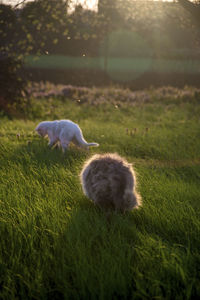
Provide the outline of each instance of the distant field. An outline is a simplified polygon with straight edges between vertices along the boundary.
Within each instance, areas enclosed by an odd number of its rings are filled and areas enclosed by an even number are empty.
[[[200,62],[198,58],[190,60],[181,58],[179,59],[168,59],[148,57],[134,57],[130,58],[116,57],[107,57],[108,63],[108,73],[124,72],[133,73],[134,76],[136,72],[137,73],[152,72],[164,73],[168,72],[193,73],[200,73]],[[46,69],[83,69],[104,70],[104,57],[88,57],[83,53],[83,57],[76,57],[60,55],[44,55],[40,57],[35,56],[28,56],[25,61],[25,65],[26,67]]]
[[[200,253],[199,248],[200,226],[200,92],[191,88],[182,91],[169,88],[132,93],[128,90],[112,89],[76,89],[72,87],[53,98],[53,87],[49,87],[49,93],[45,94],[40,85],[41,91],[32,90],[33,97],[24,118],[10,120],[2,115],[0,119],[0,230],[1,234],[0,253],[0,299],[153,299],[196,299],[200,297]],[[103,212],[96,208],[90,200],[83,195],[79,180],[79,174],[84,161],[93,153],[116,152],[125,157],[135,167],[138,177],[138,188],[143,200],[143,206],[139,209],[123,215],[113,213],[109,224]],[[58,149],[48,150],[47,141],[36,136],[34,129],[41,120],[62,119],[71,119],[79,124],[87,141],[100,143],[100,147],[88,151],[77,149],[73,145],[65,155]]]
[[[170,57],[170,53],[168,58],[158,58],[150,56],[129,57],[118,57],[112,56],[106,58],[102,56],[96,57],[89,57],[83,53],[83,55],[78,57],[59,55],[43,55],[39,57],[35,56],[28,56],[25,61],[24,72],[33,80],[45,80],[57,83],[70,83],[75,85],[100,86],[107,85],[111,82],[124,84],[135,89],[147,88],[153,85],[154,86],[170,85],[183,87],[186,83],[192,85],[199,87],[200,61],[199,54],[195,57],[190,53],[185,54],[185,56],[178,53],[174,56]]]

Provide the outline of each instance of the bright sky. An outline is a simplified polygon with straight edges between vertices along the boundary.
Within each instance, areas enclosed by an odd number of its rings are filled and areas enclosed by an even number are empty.
[[[98,0],[74,0],[72,1],[76,4],[81,4],[85,7],[86,6],[91,9],[92,8],[94,8],[97,4]],[[0,3],[15,5],[23,1],[24,0],[0,0]],[[33,0],[26,0],[26,2],[31,1],[35,1]]]
[[[97,8],[98,0],[74,0],[73,2],[77,3],[78,4],[82,4],[84,6],[89,7],[87,8],[92,9]]]
[[[70,0],[72,1],[76,4],[81,4],[85,7],[90,8],[88,9],[93,9],[97,8],[97,6],[98,0]],[[0,0],[0,3],[10,4],[15,5],[23,1],[24,0]],[[162,0],[165,1],[174,1],[172,0]],[[34,1],[32,0],[27,0],[26,2],[30,1]],[[157,1],[159,0],[155,0],[153,1]]]

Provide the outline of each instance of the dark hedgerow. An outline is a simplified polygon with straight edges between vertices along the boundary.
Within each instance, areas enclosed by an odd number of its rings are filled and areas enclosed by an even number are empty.
[[[26,85],[26,81],[19,75],[20,69],[22,64],[21,61],[14,57],[2,54],[0,57],[0,66],[1,64],[0,73],[0,110],[4,111],[9,116],[18,114],[23,111],[23,108],[26,101],[25,97],[26,93],[25,91]]]

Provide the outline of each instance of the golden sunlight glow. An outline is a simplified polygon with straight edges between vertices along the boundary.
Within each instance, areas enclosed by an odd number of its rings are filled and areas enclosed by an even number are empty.
[[[74,4],[76,5],[80,4],[85,8],[97,10],[98,0],[72,0],[73,6]],[[151,1],[157,1],[170,2],[177,1],[175,0],[148,0]],[[139,1],[141,0],[137,0],[135,1]]]
[[[72,6],[81,4],[84,8],[92,9],[97,10],[98,0],[71,0]],[[24,1],[16,0],[0,0],[0,3],[11,5],[16,5],[21,2],[23,2]],[[148,0],[151,1],[156,1],[171,2],[175,1],[175,2],[178,0]],[[26,0],[25,3],[31,1],[35,1],[33,0]],[[137,0],[139,1],[141,0]]]
[[[98,0],[74,0],[73,2],[73,6],[75,2],[76,6],[77,4],[81,4],[82,6],[86,8],[94,10],[93,9],[97,10]]]

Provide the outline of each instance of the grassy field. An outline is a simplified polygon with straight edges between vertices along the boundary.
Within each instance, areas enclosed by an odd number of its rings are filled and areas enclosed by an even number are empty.
[[[112,100],[112,92],[107,102],[94,105],[61,97],[32,99],[32,105],[24,118],[10,120],[2,116],[0,120],[0,286],[0,299],[153,299],[194,299],[200,297],[200,119],[200,94],[177,97],[177,92],[170,96],[165,93],[160,96],[149,91],[148,101],[140,101],[140,96],[135,103],[120,103],[120,96],[117,102]],[[84,161],[93,153],[117,152],[133,164],[138,176],[138,188],[143,200],[143,206],[139,209],[123,215],[112,213],[110,223],[106,219],[105,214],[94,206],[92,202],[83,195],[79,179],[79,174]],[[83,131],[85,139],[89,142],[98,142],[100,146],[89,151],[81,150],[72,146],[65,155],[58,149],[48,149],[46,140],[42,140],[33,131],[40,120],[64,118],[78,122]]]

